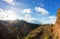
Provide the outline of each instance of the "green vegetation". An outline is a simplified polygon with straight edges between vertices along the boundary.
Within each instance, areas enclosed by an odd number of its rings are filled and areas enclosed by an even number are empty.
[[[19,25],[17,26],[14,24],[15,26],[5,26],[2,24],[0,23],[0,28],[1,30],[0,30],[1,32],[0,33],[1,35],[0,36],[5,35],[5,39],[50,39],[50,38],[53,38],[51,34],[52,34],[51,29],[53,25],[50,24],[46,24],[46,25],[45,24],[43,25],[41,24],[41,25],[37,25],[37,24],[28,24],[28,23],[24,23],[25,24]],[[58,36],[56,37],[58,39]],[[8,29],[10,30],[8,31]],[[3,30],[5,31],[3,32]],[[4,39],[3,37],[2,39]],[[16,26],[16,27],[15,26]],[[34,27],[33,27],[34,26]],[[1,33],[2,33],[2,34]],[[7,35],[7,36],[6,36]]]
[[[58,39],[59,36],[57,34],[56,39]]]
[[[44,38],[42,39],[47,39],[51,36],[49,34],[45,34]]]
[[[26,39],[40,39],[38,38],[43,39],[51,39],[49,38],[53,39],[52,35],[53,37],[51,30],[52,26],[48,26],[44,25],[45,26],[41,26],[31,31],[25,38]],[[58,37],[57,36],[57,38],[58,38]]]

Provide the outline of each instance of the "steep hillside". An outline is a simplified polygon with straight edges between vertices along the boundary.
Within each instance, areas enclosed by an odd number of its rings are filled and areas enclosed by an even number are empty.
[[[57,18],[55,24],[52,29],[53,29],[54,39],[58,39],[56,38],[60,39],[60,9],[58,9],[57,14]]]
[[[25,36],[32,30],[38,27],[40,25],[36,24],[28,23],[24,21],[20,20],[16,20],[12,22],[13,21],[1,21],[0,19],[0,29],[1,33],[0,31],[1,36],[0,34],[0,39],[16,39],[21,38],[21,39]],[[8,36],[8,37],[7,38],[7,36]]]
[[[24,38],[27,39],[53,39],[52,30],[51,29],[53,25],[44,25],[40,26],[34,30],[33,30]]]
[[[41,25],[36,24],[28,23],[25,21],[21,20],[9,21],[1,21],[0,19],[0,39],[53,39],[52,30],[51,31],[53,24],[39,24]]]

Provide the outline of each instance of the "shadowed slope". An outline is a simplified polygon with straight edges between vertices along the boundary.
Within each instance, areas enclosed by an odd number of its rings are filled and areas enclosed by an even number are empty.
[[[27,35],[28,36],[24,38],[27,39],[53,39],[52,32],[51,34],[51,29],[53,25],[49,24],[51,25],[44,25],[40,26],[34,30],[33,30]]]

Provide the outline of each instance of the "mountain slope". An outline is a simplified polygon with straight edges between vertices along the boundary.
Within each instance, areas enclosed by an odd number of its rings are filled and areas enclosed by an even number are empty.
[[[4,38],[5,39],[17,39],[19,38],[17,37],[22,38],[27,35],[30,31],[38,27],[40,25],[36,24],[28,23],[22,20],[16,20],[12,22],[10,21],[1,21],[0,19],[0,31],[4,32],[2,31],[4,30],[6,32],[2,33],[1,34],[0,32],[1,36],[0,34],[1,38],[2,39]],[[6,35],[4,36],[2,36],[4,34]],[[7,36],[8,36],[8,37],[7,38]]]
[[[53,37],[51,29],[53,25],[49,24],[51,25],[46,25],[40,26],[34,30],[33,30],[24,38],[27,39],[53,39]]]

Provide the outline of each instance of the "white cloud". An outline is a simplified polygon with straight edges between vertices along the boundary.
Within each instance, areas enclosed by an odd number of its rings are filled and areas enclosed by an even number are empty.
[[[3,9],[0,9],[0,12],[3,12]]]
[[[15,5],[15,4],[14,0],[3,0],[6,2],[10,4]]]
[[[42,24],[55,24],[56,18],[55,16],[46,16],[48,17],[41,18],[40,21]]]
[[[41,18],[37,18],[31,17],[31,15],[26,14],[25,18],[23,19],[26,21],[32,23],[34,23],[41,24],[39,23],[44,24],[55,24],[56,18],[55,16],[49,16]]]
[[[31,9],[30,8],[22,10],[23,13],[30,13],[31,11]]]
[[[31,23],[33,20],[30,14],[26,14],[24,20]]]
[[[33,17],[29,14],[25,14],[25,17],[20,17],[20,19],[24,20],[30,23],[34,23],[38,24],[42,23],[40,24],[55,24],[56,18],[55,16],[50,16],[37,18]]]
[[[44,15],[50,14],[49,13],[46,9],[39,7],[35,7],[35,11],[39,12]]]
[[[56,17],[54,16],[49,16],[49,19],[56,19]]]
[[[34,23],[35,18],[33,16],[32,18],[30,14],[25,14],[24,18],[23,16],[20,16],[19,18],[20,20],[24,20],[30,23]]]
[[[29,8],[21,10],[23,12],[21,13],[25,15],[23,17],[23,15],[19,17],[20,20],[24,20],[28,22],[32,22],[32,18],[30,14],[31,13],[31,9]]]
[[[6,10],[0,9],[0,20],[16,20],[17,19],[17,15],[11,10]]]
[[[56,16],[49,16],[50,21],[49,19],[50,22],[55,24],[56,18]]]
[[[24,16],[19,16],[20,21],[21,20],[24,20],[31,23],[38,23],[36,24],[40,23],[45,24],[50,24],[48,23],[52,24],[53,23],[54,25],[56,18],[55,16],[50,16],[37,18],[33,17],[29,14],[28,13],[24,12],[26,13],[24,18]],[[0,20],[7,20],[11,19],[11,20],[17,19],[17,16],[14,11],[13,13],[13,10],[6,10],[0,9]],[[32,11],[28,12],[30,13]],[[2,15],[2,13],[3,13],[3,14]],[[15,19],[13,19],[13,18],[14,18]]]

